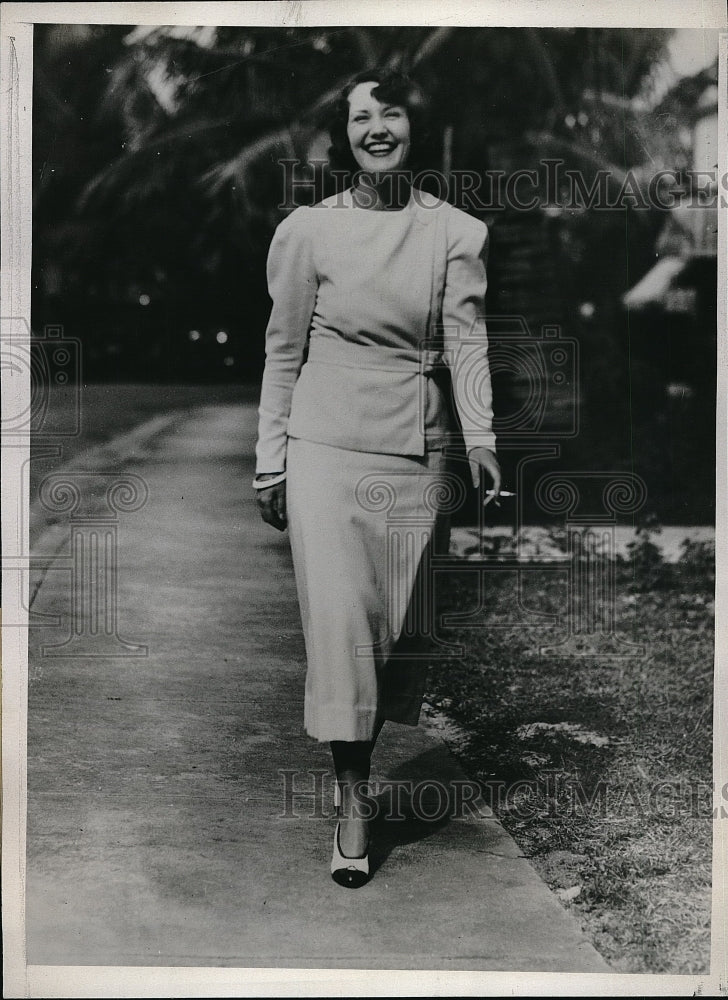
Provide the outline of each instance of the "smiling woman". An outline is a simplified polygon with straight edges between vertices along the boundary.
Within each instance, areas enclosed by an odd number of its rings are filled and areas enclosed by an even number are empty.
[[[328,127],[331,139],[329,161],[332,169],[354,173],[360,170],[378,171],[403,169],[405,165],[414,174],[424,166],[424,155],[430,139],[426,98],[419,86],[400,73],[389,71],[369,70],[356,75],[344,89],[336,105]],[[388,159],[389,153],[372,151],[377,139],[384,140],[383,145],[394,145],[392,163]],[[369,148],[365,149],[360,143],[366,143]]]
[[[372,92],[381,89],[376,82],[360,82],[352,91],[349,98],[350,109],[347,130],[351,151],[362,170],[375,172],[397,170],[403,167],[408,157],[410,145],[410,126],[405,106],[380,101]]]
[[[436,369],[450,366],[455,399],[476,487],[483,469],[494,485],[486,503],[497,500],[501,479],[492,427],[491,389],[483,315],[488,234],[485,224],[412,186],[410,170],[422,139],[419,110],[425,105],[417,88],[401,75],[368,71],[346,85],[331,126],[332,165],[354,175],[349,190],[293,212],[276,229],[268,259],[268,281],[273,307],[266,335],[266,363],[261,393],[255,488],[262,517],[279,531],[288,527],[307,655],[304,724],[310,736],[331,745],[341,802],[330,873],[338,884],[355,889],[368,881],[368,782],[372,751],[385,721],[417,725],[425,683],[432,553],[444,551],[449,517],[463,488],[447,469],[452,427],[448,397]],[[392,508],[405,533],[393,539]]]

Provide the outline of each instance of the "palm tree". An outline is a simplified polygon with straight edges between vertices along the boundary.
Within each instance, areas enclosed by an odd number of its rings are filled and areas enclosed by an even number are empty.
[[[337,29],[191,29],[187,33],[159,28],[133,34],[109,81],[103,107],[123,116],[129,135],[123,153],[91,179],[81,199],[84,206],[97,195],[130,198],[153,194],[162,181],[158,167],[202,147],[207,163],[195,178],[208,198],[217,199],[226,187],[236,192],[237,207],[249,213],[261,204],[255,174],[282,157],[306,160],[329,107],[352,72],[375,64],[404,69],[428,85],[435,95],[435,116],[442,128],[450,123],[461,136],[484,131],[512,138],[520,134],[545,153],[558,154],[580,168],[606,169],[621,184],[626,167],[639,163],[643,155],[638,146],[638,114],[632,102],[667,41],[668,32],[549,29],[366,28],[352,27]],[[452,93],[462,93],[467,99],[453,108]]]
[[[141,292],[167,304],[167,313],[185,315],[208,307],[234,317],[244,315],[259,337],[267,309],[262,261],[273,229],[281,217],[281,159],[308,161],[312,151],[324,149],[322,123],[343,82],[355,71],[374,64],[400,68],[414,75],[433,95],[433,120],[442,142],[432,152],[436,166],[486,169],[500,166],[505,158],[527,166],[546,154],[557,155],[586,175],[607,168],[618,181],[624,170],[645,158],[638,132],[640,117],[633,101],[664,46],[667,32],[582,29],[517,29],[397,27],[285,28],[137,28],[79,27],[65,35],[50,27],[36,29],[36,208],[37,258],[49,272],[59,264],[81,296],[96,289],[100,303],[110,292],[134,302]]]

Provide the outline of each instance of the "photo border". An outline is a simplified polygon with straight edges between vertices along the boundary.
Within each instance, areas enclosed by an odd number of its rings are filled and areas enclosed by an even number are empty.
[[[728,990],[727,821],[715,820],[711,972],[710,976],[413,971],[172,967],[26,966],[24,900],[26,821],[27,627],[2,629],[2,778],[4,995],[11,997],[131,997],[439,995],[718,995]],[[537,0],[482,0],[477,4],[447,0],[383,2],[376,0],[313,0],[283,3],[267,1],[231,3],[4,3],[0,12],[0,91],[2,95],[0,137],[2,240],[0,291],[3,343],[13,337],[13,318],[30,317],[31,259],[32,32],[34,23],[197,24],[237,24],[301,28],[332,24],[372,25],[674,27],[721,31],[719,67],[719,171],[728,170],[728,38],[725,11],[719,0],[657,0],[633,2],[554,0],[547,5]],[[728,704],[728,618],[728,470],[725,451],[728,432],[728,392],[726,207],[720,204],[718,250],[717,466],[714,783],[718,791],[728,783],[728,739],[722,705]],[[2,437],[2,550],[27,552],[28,497],[20,490],[22,465],[29,457],[29,441]],[[20,574],[3,566],[3,612],[7,621],[27,625],[27,603],[22,599]],[[29,373],[2,373],[2,419],[30,402]]]

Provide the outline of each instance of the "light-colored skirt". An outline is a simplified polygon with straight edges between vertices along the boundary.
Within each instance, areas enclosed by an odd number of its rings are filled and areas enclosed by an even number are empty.
[[[448,551],[449,521],[458,482],[447,470],[444,451],[429,451],[422,457],[360,452],[289,437],[287,455],[287,503],[290,542],[307,655],[304,724],[308,734],[319,741],[358,741],[371,739],[377,717],[417,726],[426,682],[426,656],[434,620],[431,556]]]

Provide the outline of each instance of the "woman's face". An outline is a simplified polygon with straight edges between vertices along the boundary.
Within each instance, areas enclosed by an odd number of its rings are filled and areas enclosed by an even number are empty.
[[[357,85],[349,94],[349,114],[347,132],[353,156],[361,169],[370,172],[382,172],[400,169],[405,166],[410,150],[410,123],[406,108],[401,105],[381,103],[372,95],[371,91],[379,85],[375,82],[364,82]]]

